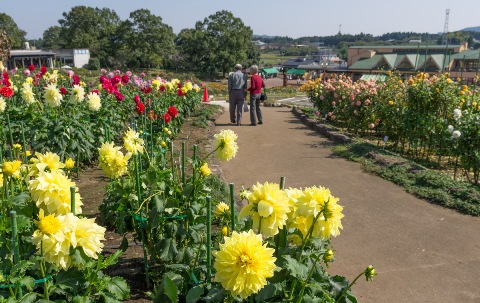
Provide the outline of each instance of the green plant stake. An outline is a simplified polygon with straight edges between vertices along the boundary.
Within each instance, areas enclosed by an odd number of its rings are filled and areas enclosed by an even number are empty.
[[[182,180],[182,184],[185,185],[186,178],[185,173],[185,162],[186,164],[185,158],[185,154],[186,144],[184,140],[182,143],[182,159],[181,168]]]
[[[211,198],[212,197],[208,196],[206,197],[207,207],[207,248],[206,246],[207,252],[207,263],[206,276],[206,280],[209,284],[211,281],[211,268],[212,264],[211,247],[212,243],[211,236],[211,226],[212,222],[211,213]]]
[[[11,125],[10,121],[9,114],[7,114],[7,120],[9,132],[10,146],[11,151],[10,156],[11,160],[13,161],[16,157],[15,152],[13,148],[14,144],[12,132]]]
[[[24,128],[24,125],[22,121],[21,126],[22,134],[23,150],[23,157],[24,163],[27,163],[27,159],[26,152],[27,151],[26,144]]]
[[[195,145],[193,147],[193,160],[196,161],[197,157],[197,151],[198,147],[199,146]]]
[[[230,183],[229,185],[230,191],[230,202],[231,220],[231,231],[232,233],[235,229],[235,209],[234,190],[234,183]]]
[[[279,231],[278,235],[275,236],[276,248],[275,252],[278,257],[280,253],[279,251],[284,249],[287,245],[287,228],[285,227]],[[281,190],[283,190],[285,185],[285,177],[282,176],[280,179],[280,184],[279,186]]]
[[[18,232],[16,215],[16,211],[11,210],[9,214],[10,214],[12,227],[12,237],[11,242],[12,240],[11,247],[11,253],[13,256],[13,263],[16,264],[20,261],[19,257],[18,236]],[[18,290],[18,297],[22,297],[23,296],[21,287],[19,287]]]
[[[3,162],[3,150],[0,146],[0,162]]]
[[[75,208],[75,186],[71,186],[70,188],[71,204],[71,213],[74,215],[76,215]]]

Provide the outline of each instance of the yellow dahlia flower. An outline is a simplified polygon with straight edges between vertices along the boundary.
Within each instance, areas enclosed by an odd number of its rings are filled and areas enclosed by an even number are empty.
[[[114,179],[118,178],[126,173],[128,169],[128,161],[132,154],[128,153],[124,156],[122,152],[120,151],[121,147],[115,147],[114,143],[104,142],[100,148],[98,148],[99,154],[99,164],[105,174],[110,178]]]
[[[71,200],[70,187],[76,185],[63,174],[57,171],[53,172],[40,172],[36,179],[29,181],[28,189],[32,198],[36,203],[37,207],[42,209],[49,214],[66,214],[71,212]],[[83,204],[77,187],[76,186],[75,201],[75,213],[81,214],[82,210],[81,207]]]
[[[66,216],[71,216],[76,218],[75,223],[73,230],[70,234],[70,240],[73,248],[81,247],[86,255],[92,258],[97,259],[99,254],[103,251],[104,244],[100,242],[105,240],[105,228],[96,224],[95,219],[81,218],[76,217],[71,213]]]
[[[49,84],[44,89],[44,97],[46,104],[52,107],[57,107],[61,105],[61,101],[63,100],[63,97],[57,88],[55,84]]]
[[[189,91],[193,89],[193,86],[191,82],[187,81],[184,85],[184,86],[187,90],[188,91]]]
[[[16,160],[14,161],[8,161],[3,163],[2,168],[3,174],[4,172],[7,176],[11,176],[15,174],[19,169],[21,165],[21,161]]]
[[[138,153],[138,152],[143,154],[144,150],[144,139],[140,138],[139,134],[130,128],[129,128],[125,134],[124,138],[124,146],[127,150],[127,151],[132,153],[134,155]]]
[[[44,154],[36,152],[34,157],[30,159],[29,171],[29,175],[35,177],[41,172],[54,172],[63,173],[63,169],[66,165],[60,161],[60,157],[55,153],[47,152]]]
[[[65,164],[65,169],[71,170],[70,169],[74,168],[75,165],[75,161],[70,158],[67,158],[64,164]]]
[[[244,217],[251,216],[253,220],[253,229],[259,229],[259,232],[268,238],[275,235],[279,232],[279,229],[283,229],[288,217],[287,215],[290,211],[288,194],[279,188],[279,184],[265,182],[263,185],[257,182],[252,188],[253,191],[247,197],[249,204],[243,207],[239,215],[239,219]]]
[[[305,237],[317,217],[313,230],[312,236],[327,240],[332,236],[336,236],[340,234],[340,229],[344,229],[341,223],[341,219],[345,216],[342,213],[343,207],[337,204],[339,199],[331,195],[330,190],[323,187],[314,187],[316,186],[303,189],[304,195],[298,199],[298,208],[295,217],[297,221],[300,218],[305,218],[306,221],[301,224],[298,222],[293,222],[292,227],[297,227]]]
[[[32,87],[31,85],[27,83],[23,83],[22,86],[21,92],[22,98],[27,104],[30,104],[35,103],[35,95],[33,92]]]
[[[72,97],[71,95],[72,100],[76,102],[80,102],[84,100],[85,98],[85,92],[84,87],[83,87],[79,85],[74,85],[72,90],[73,92]]]
[[[39,216],[39,220],[35,222],[38,228],[33,234],[32,239],[33,243],[41,253],[47,262],[57,265],[57,266],[66,270],[71,266],[72,261],[70,255],[70,243],[65,235],[69,230],[66,224],[64,216],[56,216],[52,214],[44,216],[44,211],[40,208]]]
[[[221,203],[218,203],[214,211],[214,215],[217,217],[219,217],[224,213],[228,213],[228,212],[230,209],[229,205],[223,202],[219,202]]]
[[[215,156],[219,159],[224,161],[228,161],[235,157],[238,150],[238,146],[236,142],[237,136],[232,130],[222,130],[219,134],[215,134],[214,137],[215,141],[214,142]]]
[[[211,171],[208,166],[208,163],[204,163],[200,168],[200,171],[204,177],[206,177],[210,175],[211,173]]]
[[[90,92],[87,96],[88,101],[88,106],[90,110],[94,111],[98,111],[101,107],[101,102],[100,97],[98,94]]]
[[[262,239],[261,235],[257,235],[251,230],[247,232],[238,233],[234,231],[231,237],[225,237],[225,243],[220,245],[219,251],[214,252],[215,260],[214,267],[216,271],[215,277],[215,281],[220,282],[225,289],[229,291],[235,296],[239,296],[244,299],[251,295],[259,292],[267,283],[266,279],[274,275],[276,257],[273,257],[274,249],[266,247],[266,244],[262,245]]]

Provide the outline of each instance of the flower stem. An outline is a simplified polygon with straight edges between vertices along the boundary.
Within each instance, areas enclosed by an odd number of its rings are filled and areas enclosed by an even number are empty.
[[[347,288],[344,289],[338,298],[337,298],[335,302],[339,302],[341,298],[343,298],[348,290],[353,286],[360,277],[364,275],[364,272],[360,273],[347,287]]]

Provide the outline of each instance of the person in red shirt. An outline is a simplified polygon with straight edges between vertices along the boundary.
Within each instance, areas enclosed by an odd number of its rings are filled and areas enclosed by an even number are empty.
[[[258,74],[258,65],[253,65],[249,68],[252,75],[250,83],[250,88],[248,89],[250,93],[250,119],[252,127],[257,125],[257,117],[258,119],[258,124],[263,124],[262,114],[260,106],[260,99],[262,88],[264,88],[265,84],[262,78]]]

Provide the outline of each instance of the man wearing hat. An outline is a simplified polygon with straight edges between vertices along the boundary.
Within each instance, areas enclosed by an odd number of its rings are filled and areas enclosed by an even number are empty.
[[[242,72],[242,67],[239,63],[234,66],[234,72],[230,73],[228,80],[229,104],[230,117],[231,123],[241,125],[242,111],[244,101],[246,96],[247,88],[247,75]]]

